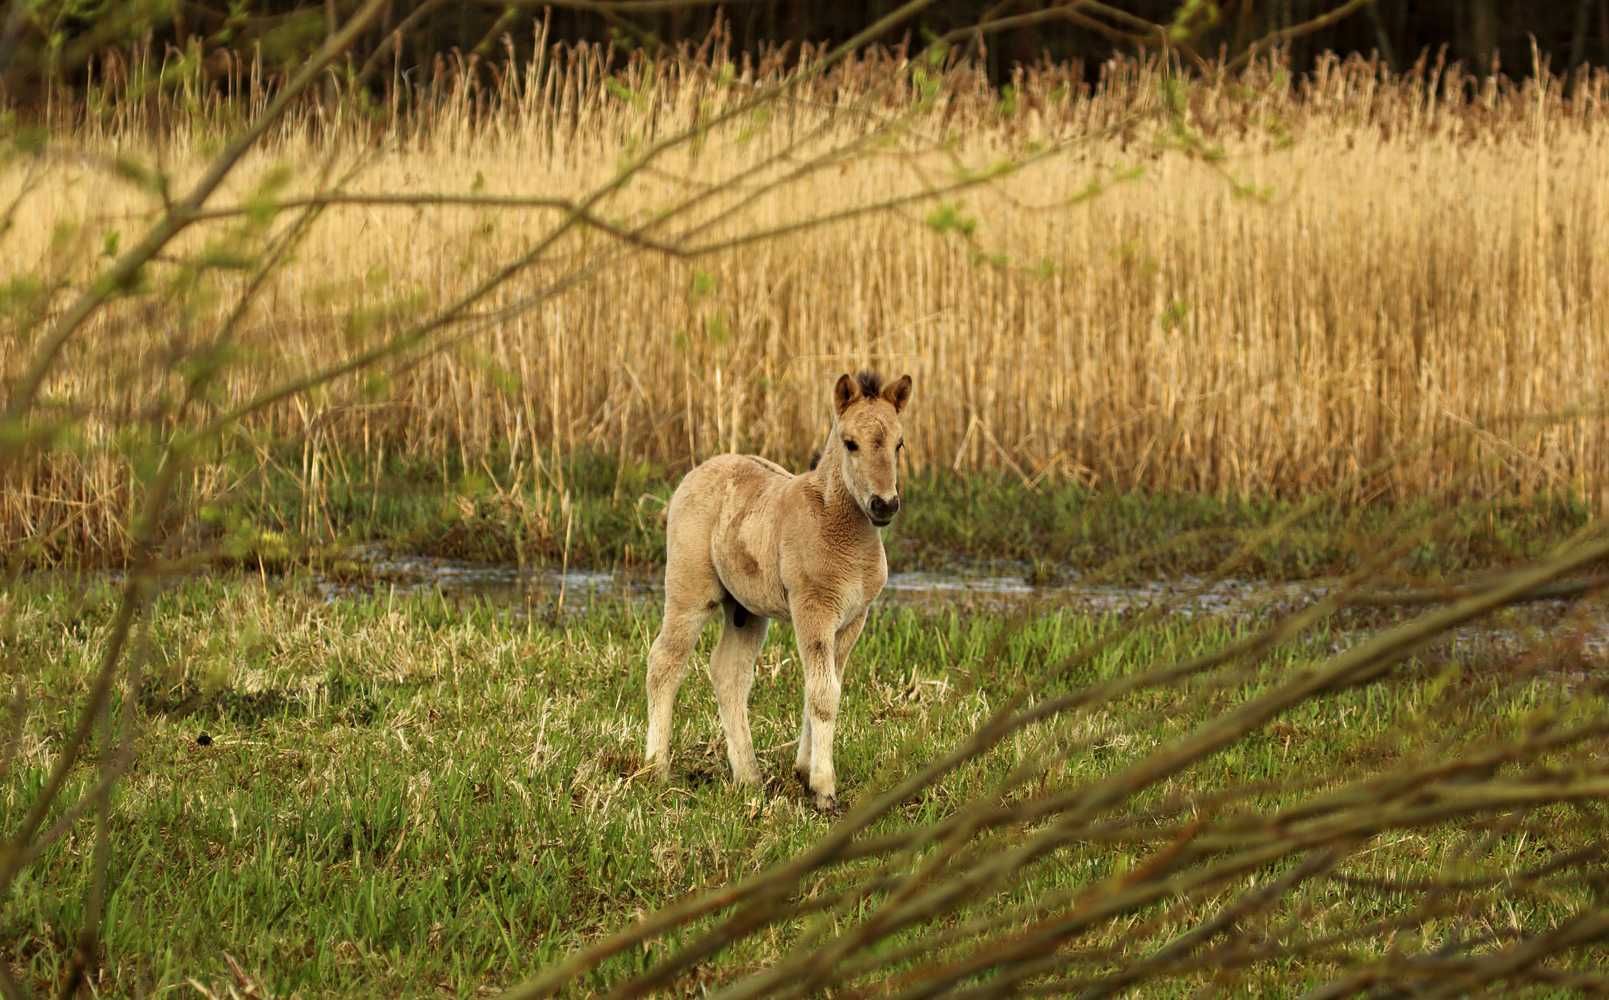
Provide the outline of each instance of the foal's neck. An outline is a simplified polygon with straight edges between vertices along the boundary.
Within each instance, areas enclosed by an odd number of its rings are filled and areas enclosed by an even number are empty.
[[[816,476],[821,487],[827,517],[837,523],[850,527],[863,529],[873,537],[881,541],[869,518],[854,499],[842,478],[841,453],[842,446],[835,435],[830,437],[812,474]]]

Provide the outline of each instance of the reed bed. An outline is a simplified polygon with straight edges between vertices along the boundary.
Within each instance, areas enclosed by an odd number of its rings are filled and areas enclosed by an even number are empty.
[[[801,467],[828,427],[830,380],[865,364],[914,375],[908,454],[918,470],[1005,471],[1031,483],[1068,478],[1110,490],[1297,497],[1332,488],[1351,501],[1569,496],[1609,505],[1609,439],[1602,416],[1609,292],[1609,135],[1602,126],[1609,74],[1478,80],[1455,67],[1426,62],[1400,76],[1362,59],[1325,61],[1312,76],[1293,78],[1276,58],[1232,72],[1184,73],[1162,60],[1113,62],[1088,86],[1078,65],[1024,67],[1008,90],[994,90],[960,53],[940,63],[875,51],[673,150],[594,206],[594,224],[572,227],[467,308],[453,305],[536,246],[563,212],[520,199],[580,199],[657,141],[720,116],[784,77],[782,56],[734,61],[717,43],[660,59],[539,44],[537,62],[443,62],[427,80],[397,80],[387,101],[368,101],[336,79],[274,128],[199,222],[65,350],[46,385],[46,413],[75,432],[8,469],[0,504],[0,547],[32,542],[40,560],[123,559],[145,437],[198,426],[447,314],[438,327],[358,373],[257,409],[199,459],[187,482],[197,502],[253,489],[268,470],[294,476],[306,498],[300,526],[316,531],[331,483],[372,481],[392,462],[481,471],[497,485],[565,500],[561,456],[593,451],[678,470],[719,451],[749,449]],[[0,164],[0,206],[16,206],[0,237],[7,394],[53,312],[160,211],[160,176],[176,191],[201,172],[227,130],[265,104],[275,84],[259,67],[145,88],[162,68],[131,56],[99,64],[88,92],[48,105],[46,145]],[[264,282],[224,349],[213,338],[243,289]],[[321,192],[374,198],[303,215],[295,200]],[[259,278],[254,271],[295,224],[305,226],[283,264]],[[541,507],[534,530],[563,531]],[[186,400],[197,367],[210,378]]]

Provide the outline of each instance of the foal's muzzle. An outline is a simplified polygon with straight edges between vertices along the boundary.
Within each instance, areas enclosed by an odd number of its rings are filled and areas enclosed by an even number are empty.
[[[900,509],[901,505],[899,498],[896,494],[888,498],[874,496],[870,499],[868,513],[871,520],[878,526],[884,526],[891,522]]]

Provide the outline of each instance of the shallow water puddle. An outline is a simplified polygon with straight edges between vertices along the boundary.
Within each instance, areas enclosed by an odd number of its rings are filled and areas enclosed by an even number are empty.
[[[1032,607],[1073,607],[1100,612],[1120,613],[1163,605],[1180,614],[1247,614],[1310,599],[1323,593],[1320,587],[1229,579],[1212,581],[1188,577],[1127,585],[1065,583],[1047,586],[1030,585],[1023,576],[922,572],[891,573],[881,600],[928,607],[954,605],[1002,610]],[[644,576],[585,570],[522,569],[512,565],[482,564],[430,557],[363,552],[359,557],[367,573],[359,580],[319,578],[320,591],[331,597],[390,588],[403,592],[427,591],[505,599],[566,596],[566,605],[602,596],[647,598],[663,591],[660,575]]]
[[[1209,580],[1189,577],[1122,585],[1071,582],[1037,587],[1020,575],[975,575],[963,573],[906,572],[890,574],[881,602],[934,609],[950,607],[1000,614],[1071,608],[1098,614],[1129,614],[1160,607],[1182,616],[1255,617],[1287,612],[1324,596],[1325,582],[1273,583],[1240,579]],[[319,590],[328,598],[390,590],[405,592],[439,592],[448,596],[478,597],[511,605],[550,604],[564,611],[579,611],[600,599],[656,600],[663,589],[660,576],[631,575],[605,571],[534,569],[369,551],[358,554],[366,573],[358,580],[318,578]],[[1503,627],[1476,624],[1460,627],[1451,634],[1454,647],[1485,647],[1496,653],[1510,653],[1565,635],[1557,620],[1568,602],[1546,601],[1526,606],[1536,619],[1535,626]],[[1574,628],[1570,638],[1585,658],[1609,661],[1609,618],[1598,618]],[[1337,637],[1336,648],[1347,646],[1369,634],[1370,629],[1356,629]]]
[[[357,579],[315,577],[320,592],[330,598],[390,590],[407,593],[430,592],[523,602],[530,597],[556,601],[563,594],[571,606],[583,606],[591,599],[604,596],[644,597],[658,589],[650,579],[605,571],[523,568],[513,565],[475,563],[413,555],[393,555],[375,551],[360,551],[355,555],[366,572]]]

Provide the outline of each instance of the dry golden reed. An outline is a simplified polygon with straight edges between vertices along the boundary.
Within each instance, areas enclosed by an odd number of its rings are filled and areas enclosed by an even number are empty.
[[[1157,63],[1112,62],[1092,88],[1068,65],[1025,69],[1008,92],[992,91],[968,65],[922,66],[885,52],[854,61],[769,108],[740,116],[664,157],[596,207],[601,221],[629,229],[690,198],[703,199],[645,232],[678,255],[582,226],[433,337],[451,348],[380,365],[387,381],[354,377],[271,406],[194,474],[200,493],[247,483],[273,463],[302,480],[314,524],[324,483],[370,475],[395,455],[483,470],[500,485],[565,489],[551,457],[582,448],[682,467],[723,450],[752,450],[798,466],[827,430],[831,378],[865,364],[915,376],[909,455],[918,468],[1007,470],[1031,481],[1065,476],[1112,489],[1295,495],[1348,482],[1351,499],[1575,494],[1601,507],[1609,495],[1609,440],[1601,414],[1609,366],[1609,132],[1602,126],[1609,76],[1484,82],[1436,65],[1395,77],[1371,61],[1330,61],[1293,82],[1276,63],[1186,81]],[[216,205],[241,204],[276,170],[290,169],[280,200],[340,182],[345,193],[582,198],[652,143],[732,106],[781,73],[777,61],[728,67],[720,52],[654,62],[639,57],[611,76],[598,50],[550,48],[540,63],[442,67],[386,106],[365,109],[335,87],[278,127]],[[341,205],[326,209],[247,315],[237,353],[214,392],[167,422],[202,420],[409,329],[531,249],[562,217],[550,207]],[[13,471],[0,505],[0,545],[48,537],[56,550],[119,555],[132,473],[115,439],[180,394],[182,358],[230,309],[245,276],[223,271],[181,310],[161,283],[244,223],[236,216],[198,223],[147,276],[154,293],[111,309],[73,343],[47,388],[54,408],[84,417],[78,445]],[[104,67],[104,93],[52,108],[53,144],[44,161],[16,159],[0,175],[0,205],[35,181],[0,244],[0,283],[30,275],[87,281],[107,240],[132,240],[160,203],[107,165],[126,156],[171,174],[175,191],[203,168],[224,122],[261,103],[267,84],[244,73],[227,101],[182,88],[163,99],[124,100],[132,73],[129,63]],[[722,241],[985,177],[977,186],[713,251]],[[39,317],[11,331],[0,373],[16,376]]]

